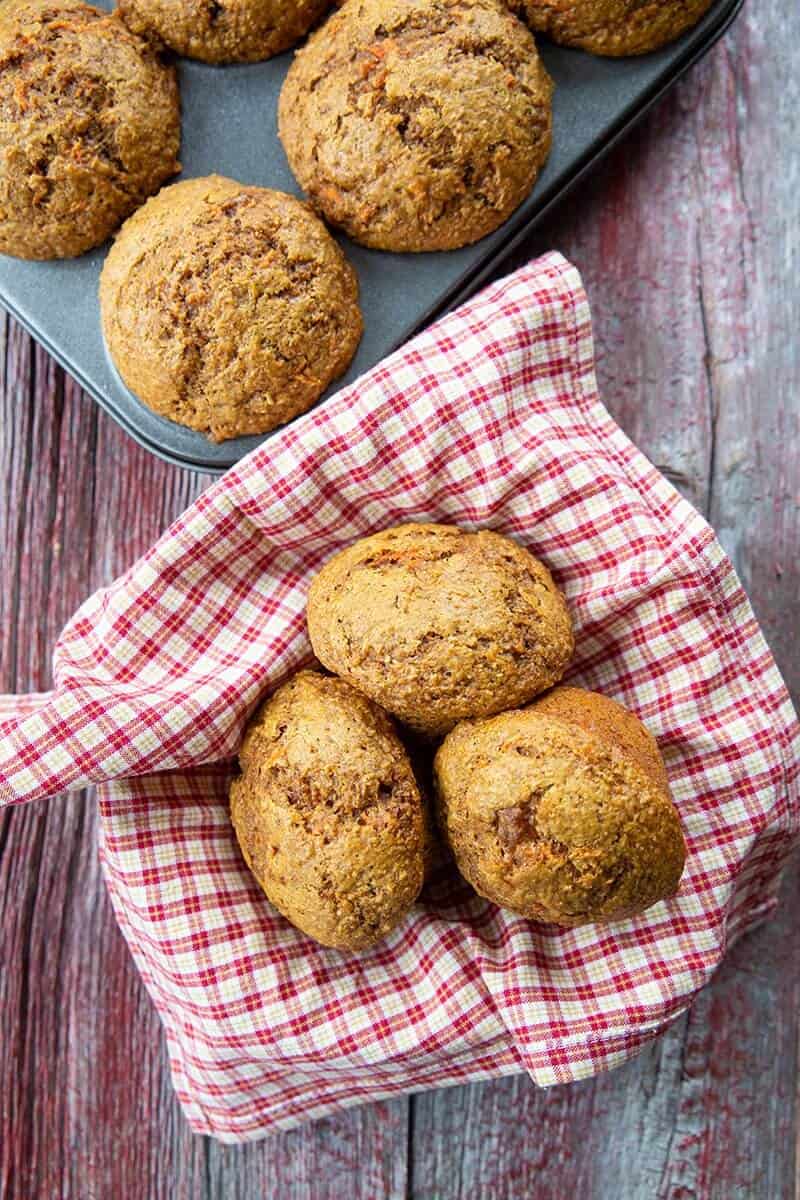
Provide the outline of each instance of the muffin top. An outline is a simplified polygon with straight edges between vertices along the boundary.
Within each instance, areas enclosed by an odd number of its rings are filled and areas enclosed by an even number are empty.
[[[297,54],[284,83],[279,104],[279,132],[293,172],[317,209],[356,240],[373,248],[401,251],[443,250],[472,243],[498,227],[528,194],[549,151],[551,136],[551,82],[540,61],[530,32],[497,0],[347,0]]]
[[[494,713],[524,703],[560,678],[574,650],[571,623],[565,602],[544,565],[514,541],[490,531],[470,533],[454,526],[407,524],[364,538],[334,556],[312,582],[308,602],[308,628],[315,654],[324,665],[352,683],[413,728],[428,735],[445,732],[461,719]]]
[[[209,435],[213,440],[265,432],[306,410],[349,364],[362,333],[356,276],[336,243],[307,205],[285,194],[215,176],[181,182],[163,190],[124,224],[104,264],[100,285],[103,329],[109,351],[126,385],[146,404],[164,416]]]
[[[411,763],[387,715],[343,681],[308,670],[299,672],[262,705],[249,724],[240,755],[242,774],[231,786],[231,814],[244,856],[269,899],[297,926],[322,943],[344,949],[361,949],[383,938],[412,905],[422,885],[426,847],[423,806]]]
[[[112,15],[73,0],[5,0],[0,7],[0,252],[24,258],[44,259],[76,256],[103,242],[138,205],[180,167],[177,160],[180,137],[179,96],[175,72],[161,62],[153,49]]]
[[[211,63],[258,61],[268,58],[286,49],[302,37],[329,6],[332,0],[212,0],[206,4],[193,0],[119,0],[119,14],[128,26],[138,33],[154,33],[168,46],[181,55]]]
[[[671,800],[665,769],[653,738],[634,715],[604,696],[560,686],[523,709],[455,727],[436,755],[435,772],[441,826],[462,873],[480,894],[526,917],[568,926],[622,918],[642,911],[675,892],[684,866],[685,848],[679,818]]]
[[[672,41],[696,24],[710,7],[714,0],[660,0],[659,4],[651,0],[509,0],[510,7],[521,15],[535,32],[540,32],[562,44],[578,47],[598,55],[615,57],[648,53]]]

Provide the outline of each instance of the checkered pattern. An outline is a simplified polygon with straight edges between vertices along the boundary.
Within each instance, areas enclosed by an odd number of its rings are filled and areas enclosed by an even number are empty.
[[[623,1061],[683,1010],[716,968],[730,939],[770,912],[780,868],[797,837],[800,734],[787,694],[737,579],[709,527],[626,439],[597,400],[589,311],[577,273],[552,254],[491,287],[354,384],[276,436],[205,493],[128,573],[85,603],[58,641],[53,692],[0,702],[0,796],[9,803],[101,781],[102,858],[117,917],[166,1028],[175,1087],[194,1129],[231,1141],[248,1139],[370,1099],[524,1070],[540,1085],[579,1079]],[[232,834],[225,802],[230,762],[257,697],[309,658],[303,610],[309,577],[333,551],[361,535],[409,518],[493,527],[517,538],[545,560],[565,589],[577,627],[577,656],[569,677],[635,708],[659,739],[690,848],[679,896],[633,920],[569,931],[526,922],[480,899],[445,872],[386,943],[367,953],[346,956],[314,945],[273,911],[249,876]]]

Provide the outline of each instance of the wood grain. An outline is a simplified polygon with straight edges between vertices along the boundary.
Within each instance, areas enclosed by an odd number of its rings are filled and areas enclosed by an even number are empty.
[[[796,116],[800,86],[782,71],[775,49],[788,15],[783,5],[765,2],[748,10],[719,47],[592,178],[536,243],[558,245],[582,271],[593,307],[601,395],[627,432],[714,524],[737,567],[795,699],[800,695],[800,437],[800,364],[797,271],[800,194]],[[520,1078],[416,1099],[414,1111],[413,1196],[462,1196],[493,1200],[528,1195],[547,1200],[579,1191],[588,1200],[779,1198],[800,1195],[796,1182],[798,1007],[800,1000],[800,963],[796,912],[800,875],[796,864],[787,874],[779,917],[736,947],[712,985],[661,1042],[619,1071],[581,1085],[540,1093]]]
[[[190,1133],[171,1090],[160,1025],[116,927],[97,864],[94,798],[73,794],[48,803],[0,813],[0,1196],[5,1200],[89,1200],[217,1197],[244,1200],[263,1195],[302,1200],[349,1195],[355,1199],[406,1194],[407,1101],[378,1105],[270,1141],[269,1148],[226,1149]],[[86,595],[130,564],[210,481],[166,466],[135,445],[11,322],[3,322],[4,386],[0,391],[0,469],[6,482],[0,512],[0,551],[4,568],[0,590],[0,688],[5,691],[42,689],[49,685],[49,652],[61,627]]]
[[[660,1042],[620,1070],[586,1083],[540,1093],[523,1077],[376,1105],[244,1148],[226,1148],[190,1134],[171,1093],[160,1027],[113,920],[97,867],[93,798],[77,795],[0,816],[0,1200],[184,1200],[321,1200],[558,1198],[578,1192],[588,1200],[779,1200],[800,1194],[796,1181],[798,1013],[800,1006],[800,928],[792,915],[800,896],[800,871],[788,872],[779,916],[736,946],[711,986]],[[779,0],[752,1],[731,33],[524,248],[518,259],[555,244],[579,265],[592,301],[603,399],[632,437],[712,521],[732,555],[795,698],[800,694],[800,338],[800,157],[796,140],[800,85],[792,60],[800,31],[800,10]],[[58,631],[87,593],[128,566],[209,481],[156,461],[129,440],[12,322],[4,322],[0,390],[0,689],[25,690],[48,686],[50,651]]]

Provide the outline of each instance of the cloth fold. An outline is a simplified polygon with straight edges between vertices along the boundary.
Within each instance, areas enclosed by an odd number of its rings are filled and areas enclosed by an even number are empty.
[[[486,289],[359,380],[281,431],[204,493],[127,574],[86,601],[55,646],[53,691],[32,697],[0,697],[0,802],[16,803],[99,782],[102,860],[117,918],[166,1029],[174,1084],[193,1128],[228,1141],[247,1140],[366,1100],[525,1070],[542,1085],[581,1078],[622,1062],[682,1011],[714,972],[730,940],[771,911],[781,867],[798,838],[800,731],[791,703],[735,573],[709,527],[620,432],[596,396],[589,307],[576,270],[552,253]],[[405,922],[380,946],[356,956],[317,947],[272,910],[245,868],[228,819],[226,791],[244,724],[260,695],[310,658],[303,611],[310,576],[332,552],[359,536],[405,520],[435,520],[496,529],[518,539],[546,562],[567,595],[576,626],[577,652],[568,679],[604,692],[635,710],[659,739],[689,845],[688,865],[677,896],[626,922],[568,930],[527,922],[478,898],[448,870],[439,873]]]

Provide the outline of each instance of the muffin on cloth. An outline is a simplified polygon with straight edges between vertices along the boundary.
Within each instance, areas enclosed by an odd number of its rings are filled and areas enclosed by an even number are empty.
[[[527,196],[549,152],[551,141],[551,81],[540,61],[532,35],[499,0],[347,0],[297,53],[283,85],[279,103],[279,134],[293,172],[317,210],[355,240],[371,248],[396,251],[447,250],[475,242],[497,228]]]
[[[486,720],[462,722],[448,735],[435,758],[440,824],[462,874],[481,895],[528,918],[569,926],[619,919],[642,911],[675,893],[684,866],[685,847],[679,819],[670,795],[667,773],[655,741],[635,715],[603,695],[572,687],[557,687],[530,705]]]
[[[161,191],[124,225],[105,260],[100,279],[101,317],[106,346],[124,382],[141,401],[161,415],[219,441],[239,435],[265,433],[309,408],[351,361],[362,333],[357,277],[334,240],[306,205],[286,194],[214,176],[179,182]]]
[[[200,3],[196,0],[119,0],[119,14],[129,27],[139,34],[154,34],[177,54],[211,63],[260,61],[282,52],[303,37],[330,5],[331,0],[208,0]]]
[[[307,615],[309,635],[315,655],[328,669],[346,679],[417,732],[432,735],[448,732],[459,720],[493,714],[523,704],[561,678],[575,649],[567,605],[546,567],[515,541],[490,531],[473,532],[438,524],[407,524],[363,538],[332,557],[310,586]]]
[[[175,70],[161,62],[154,49],[108,13],[74,0],[5,0],[0,6],[0,252],[29,260],[75,257],[105,241],[127,216],[179,169],[180,107]]]
[[[388,717],[381,709],[342,680],[302,670],[265,702],[249,722],[239,757],[242,774],[230,786],[231,817],[244,857],[271,902],[296,926],[319,943],[344,950],[363,950],[384,938],[408,912],[422,887],[427,835],[422,801],[410,760]]]
[[[619,1064],[657,1037],[710,979],[731,942],[771,913],[783,864],[800,840],[800,729],[783,683],[730,562],[707,524],[629,441],[599,403],[594,376],[590,313],[578,274],[553,253],[491,286],[251,454],[205,492],[134,566],[86,602],[57,641],[52,692],[0,699],[0,802],[20,803],[95,781],[100,786],[101,854],[114,910],[167,1032],[169,1062],[178,1097],[194,1130],[231,1142],[253,1139],[367,1101],[527,1070],[539,1086],[583,1078]],[[604,693],[636,713],[659,743],[688,850],[678,893],[634,917],[570,929],[530,920],[499,909],[443,866],[391,934],[369,950],[347,953],[318,946],[270,906],[242,858],[229,817],[228,793],[246,723],[261,700],[312,659],[304,615],[310,579],[332,555],[365,535],[409,522],[436,522],[501,531],[546,563],[566,596],[577,639],[568,683]]]
[[[692,28],[710,8],[714,0],[509,0],[510,7],[521,15],[535,32],[544,34],[557,43],[581,48],[597,55],[616,57],[644,54],[655,50],[674,40]]]

